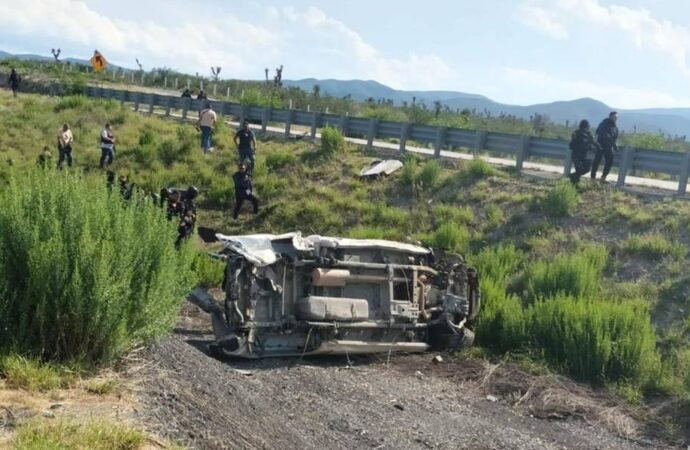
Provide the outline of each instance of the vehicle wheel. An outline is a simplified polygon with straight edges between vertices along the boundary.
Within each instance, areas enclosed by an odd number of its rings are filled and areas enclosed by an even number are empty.
[[[455,333],[444,330],[440,332],[431,333],[429,342],[436,350],[455,350],[463,348],[468,348],[472,346],[474,341],[474,333],[465,327],[461,332]]]

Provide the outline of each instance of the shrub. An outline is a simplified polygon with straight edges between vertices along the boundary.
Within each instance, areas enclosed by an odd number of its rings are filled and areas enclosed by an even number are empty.
[[[175,225],[167,222],[164,212],[143,199],[134,199],[130,205],[115,194],[111,195],[99,178],[97,185],[91,185],[79,175],[52,171],[29,171],[20,178],[13,174],[5,188],[0,193],[0,229],[4,230],[0,238],[0,342],[2,346],[43,358],[59,360],[77,359],[86,362],[96,362],[114,357],[127,349],[150,340],[171,329],[176,320],[182,298],[193,285],[193,277],[190,269],[191,249],[187,246],[177,253],[172,245],[176,237]]]
[[[656,348],[656,336],[646,304],[641,301],[616,302],[574,298],[560,294],[553,298],[536,302],[528,310],[528,330],[534,346],[542,351],[548,361],[578,379],[594,382],[627,380],[643,384],[651,382],[660,371],[660,358]]]
[[[68,109],[74,109],[79,110],[86,109],[90,101],[86,97],[79,95],[72,95],[61,98],[54,107],[54,112],[58,113]]]
[[[440,180],[441,171],[441,167],[437,160],[428,160],[422,167],[418,174],[418,181],[422,189],[432,189],[437,186]]]
[[[556,185],[552,187],[543,200],[542,203],[544,210],[550,215],[560,217],[572,215],[573,210],[579,204],[579,195],[573,184],[566,180],[560,180]]]
[[[502,209],[498,205],[494,204],[491,204],[486,207],[485,215],[486,213],[486,222],[485,227],[489,230],[494,229],[498,227],[503,223],[504,219],[504,214]]]
[[[475,157],[473,160],[468,163],[465,169],[465,173],[469,176],[473,178],[484,178],[497,175],[500,172],[485,161],[479,157]]]
[[[267,154],[265,158],[265,163],[267,168],[274,171],[293,164],[296,162],[296,157],[294,153],[288,150],[283,149],[279,150],[275,150]]]
[[[225,263],[219,260],[215,259],[204,253],[198,253],[195,257],[193,263],[192,268],[195,273],[199,285],[203,287],[215,287],[220,286],[223,281],[225,269]]]
[[[480,284],[482,304],[475,329],[476,337],[480,345],[499,352],[505,352],[523,349],[527,343],[525,312],[521,302],[516,296],[507,294],[504,281],[495,279],[488,272],[483,275],[480,271]]]
[[[661,234],[657,233],[651,233],[646,235],[632,234],[622,244],[623,250],[630,253],[636,253],[651,257],[659,257],[667,255],[673,255],[679,257],[684,257],[688,250],[680,243],[673,243]]]
[[[471,237],[469,230],[464,226],[453,223],[445,223],[438,227],[431,237],[431,241],[430,243],[433,248],[447,250],[447,251],[464,253],[468,250]]]
[[[525,275],[526,280],[527,292],[530,298],[545,297],[558,293],[563,293],[573,296],[592,296],[596,294],[600,285],[603,271],[607,262],[607,253],[604,247],[595,246],[585,248],[576,254],[560,254],[551,259],[535,261],[528,268]]]
[[[502,244],[497,246],[484,249],[476,255],[471,255],[468,259],[471,264],[477,269],[482,279],[488,277],[498,282],[505,287],[510,277],[516,274],[519,269],[523,266],[526,259],[525,254],[519,250],[512,244]]]
[[[144,129],[141,133],[139,137],[138,142],[140,146],[152,145],[155,144],[156,140],[156,135],[153,131],[148,129]]]
[[[27,358],[14,354],[4,356],[0,360],[0,372],[5,379],[6,384],[12,388],[22,389],[33,392],[39,391],[43,392],[58,388],[63,386],[63,379],[58,368],[50,364],[42,363],[36,359]]]
[[[403,167],[400,173],[400,181],[404,186],[414,188],[418,181],[418,176],[419,170],[417,166],[417,159],[408,159],[403,162]]]
[[[329,158],[334,156],[339,153],[342,153],[345,149],[345,141],[341,131],[333,127],[327,126],[321,130],[321,146],[320,151],[321,155]]]
[[[118,424],[101,421],[88,422],[84,424],[61,420],[48,422],[39,420],[31,421],[19,427],[12,441],[13,448],[23,450],[70,449],[134,450],[140,449],[147,439],[142,432],[128,428]]]
[[[432,212],[434,220],[439,223],[451,222],[455,222],[467,225],[471,224],[474,220],[474,213],[470,207],[457,207],[446,204],[438,204],[433,207]]]

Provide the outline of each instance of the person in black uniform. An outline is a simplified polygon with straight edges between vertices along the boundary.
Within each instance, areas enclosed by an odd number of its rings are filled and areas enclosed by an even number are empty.
[[[236,220],[244,200],[248,200],[252,203],[254,214],[258,213],[258,199],[253,195],[253,191],[251,175],[247,170],[247,166],[243,163],[239,164],[239,170],[233,175],[233,179],[235,188],[235,204],[233,212],[233,219]]]
[[[618,114],[616,111],[610,113],[608,118],[604,119],[596,129],[597,141],[600,147],[597,151],[593,163],[591,173],[591,178],[594,179],[603,155],[605,161],[601,179],[602,184],[606,182],[606,178],[610,171],[613,162],[614,152],[618,150],[617,146],[618,130],[617,124]]]
[[[20,77],[16,71],[14,67],[13,69],[12,67],[10,75],[8,79],[8,85],[11,90],[12,91],[14,96],[16,97],[18,89],[19,89]]]
[[[577,184],[582,176],[590,170],[591,161],[586,158],[588,152],[599,152],[600,146],[595,140],[590,130],[590,123],[586,120],[582,120],[577,130],[573,132],[569,146],[572,152],[571,157],[575,171],[569,175],[570,179],[573,184]]]

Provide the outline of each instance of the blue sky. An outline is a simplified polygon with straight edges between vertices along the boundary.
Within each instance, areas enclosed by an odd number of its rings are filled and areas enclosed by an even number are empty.
[[[690,0],[429,0],[425,2],[402,0],[307,1],[303,0],[194,1],[190,0],[80,0],[0,0],[0,49],[49,55],[50,47],[61,47],[64,55],[88,58],[96,47],[112,62],[133,68],[138,57],[146,68],[166,66],[192,73],[208,73],[212,64],[222,66],[222,76],[233,78],[263,78],[265,68],[285,64],[284,78],[374,79],[395,88],[420,90],[443,89],[482,94],[500,102],[526,104],[593,97],[619,108],[662,107],[690,107]]]

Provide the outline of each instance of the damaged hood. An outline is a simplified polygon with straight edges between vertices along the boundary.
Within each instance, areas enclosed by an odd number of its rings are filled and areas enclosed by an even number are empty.
[[[258,267],[264,267],[275,263],[280,257],[280,253],[318,253],[318,249],[322,247],[333,248],[377,248],[389,250],[396,250],[414,254],[425,255],[430,253],[429,249],[414,245],[384,240],[354,239],[313,235],[306,237],[302,237],[301,232],[293,232],[280,235],[266,234],[235,236],[229,236],[221,234],[216,235],[219,241],[229,250],[243,257],[252,264]]]

